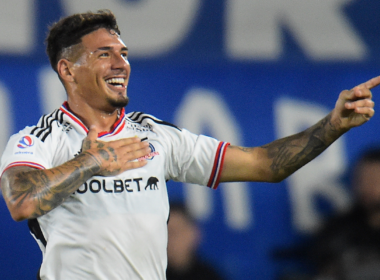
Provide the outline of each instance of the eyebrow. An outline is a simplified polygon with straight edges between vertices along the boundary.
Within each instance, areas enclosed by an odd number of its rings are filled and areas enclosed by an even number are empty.
[[[100,51],[111,50],[114,48],[112,47],[107,46],[105,47],[101,47],[94,51],[95,52]],[[128,48],[127,47],[123,47],[122,46],[121,51],[128,51]]]

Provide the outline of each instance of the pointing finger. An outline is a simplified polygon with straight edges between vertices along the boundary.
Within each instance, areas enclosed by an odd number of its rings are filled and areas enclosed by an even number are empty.
[[[368,89],[369,89],[369,90],[374,88],[380,84],[380,76],[376,76],[378,77],[375,77],[359,85],[358,87],[363,87],[363,86]]]

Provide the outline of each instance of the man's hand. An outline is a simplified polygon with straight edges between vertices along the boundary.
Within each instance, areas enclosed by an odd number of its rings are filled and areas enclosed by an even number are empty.
[[[12,216],[17,221],[38,217],[43,215],[60,205],[87,180],[95,175],[109,176],[121,173],[126,170],[140,167],[145,165],[146,161],[135,160],[146,155],[150,152],[147,142],[142,142],[139,138],[135,137],[108,142],[98,141],[97,138],[98,134],[96,128],[91,128],[82,145],[83,152],[78,156],[63,164],[50,169],[37,169],[25,166],[18,166],[12,167],[6,170],[1,177],[1,187],[3,195]]]
[[[372,89],[380,84],[380,76],[378,76],[349,90],[345,90],[341,92],[337,101],[334,109],[332,113],[331,123],[334,125],[337,130],[344,132],[354,127],[359,126],[368,121],[375,113],[374,109],[374,103],[372,100],[372,96],[371,89]]]
[[[350,129],[366,122],[374,115],[374,105],[371,90],[380,84],[380,75],[349,90],[345,90],[341,92],[334,108],[327,116],[314,125],[301,132],[272,142],[262,146],[249,148],[230,146],[227,149],[220,181],[253,181],[278,182],[284,179],[312,160],[320,154],[330,145],[343,134]]]
[[[146,164],[146,160],[136,160],[150,153],[149,142],[143,142],[137,137],[126,138],[107,142],[97,140],[98,132],[95,127],[91,127],[87,136],[83,142],[82,149],[83,153],[87,153],[94,157],[100,167],[100,171],[95,175],[110,176],[119,174],[127,170],[141,167]]]

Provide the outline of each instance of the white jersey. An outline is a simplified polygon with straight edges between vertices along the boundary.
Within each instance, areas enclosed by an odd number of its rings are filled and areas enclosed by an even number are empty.
[[[147,158],[148,164],[141,168],[127,171],[114,177],[95,176],[87,181],[61,205],[43,216],[29,221],[29,226],[43,253],[43,260],[40,272],[41,279],[57,280],[78,279],[126,279],[130,280],[137,279],[151,280],[166,279],[165,273],[167,262],[166,250],[167,246],[167,224],[169,209],[166,181],[171,180],[200,184],[213,188],[217,187],[225,150],[228,144],[202,135],[198,136],[148,115],[136,112],[126,115],[123,109],[119,118],[110,132],[98,134],[101,140],[107,141],[136,136],[149,142],[152,151]],[[66,102],[61,108],[48,115],[43,116],[36,126],[27,127],[10,138],[1,160],[0,175],[8,168],[15,166],[29,166],[42,169],[47,169],[60,165],[80,154],[83,139],[87,136],[88,130],[84,124],[68,110]]]

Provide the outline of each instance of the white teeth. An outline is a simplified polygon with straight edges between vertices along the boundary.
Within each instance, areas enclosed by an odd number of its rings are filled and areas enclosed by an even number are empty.
[[[123,86],[124,82],[125,84],[125,79],[123,78],[110,78],[112,79],[108,79],[107,78],[106,83],[110,84],[114,84],[115,86],[119,86],[119,87]]]

